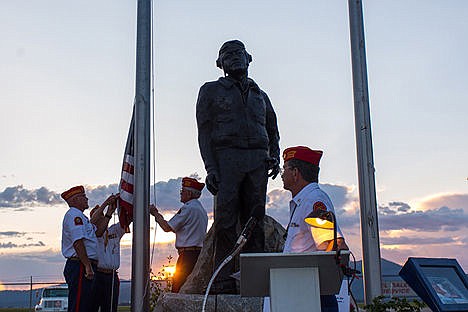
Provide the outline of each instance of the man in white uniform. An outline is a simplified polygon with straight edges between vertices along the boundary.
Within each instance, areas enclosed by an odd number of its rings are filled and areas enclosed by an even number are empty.
[[[76,186],[60,194],[70,207],[64,216],[62,230],[62,254],[67,259],[64,270],[64,276],[67,283],[69,291],[68,302],[68,311],[79,312],[89,312],[92,308],[92,295],[94,291],[94,275],[97,268],[97,235],[100,236],[104,232],[105,228],[94,226],[83,213],[88,207],[88,200],[83,186]],[[114,199],[112,195],[104,202],[102,206],[106,206]]]
[[[120,282],[117,271],[120,265],[120,241],[126,231],[121,227],[119,222],[108,227],[108,224],[117,206],[116,200],[110,204],[105,214],[103,206],[96,206],[91,212],[91,223],[95,224],[106,229],[102,236],[97,238],[97,247],[98,263],[96,271],[96,275],[94,299],[94,306],[93,311],[108,312],[116,312],[118,304]],[[115,198],[119,198],[116,194]]]
[[[182,179],[182,188],[180,192],[180,201],[184,204],[174,216],[169,221],[165,221],[163,217],[154,205],[150,205],[150,213],[155,217],[156,221],[165,232],[174,232],[176,235],[175,247],[177,248],[179,256],[176,265],[176,271],[173,279],[172,292],[178,292],[195,265],[201,250],[206,233],[208,222],[208,218],[207,213],[198,199],[205,184],[197,181],[196,179],[186,177]]]
[[[328,195],[320,188],[318,183],[319,163],[323,153],[322,151],[312,150],[307,147],[301,146],[287,148],[283,153],[284,165],[282,175],[283,185],[284,189],[289,190],[292,194],[292,199],[290,202],[290,221],[287,228],[287,236],[283,252],[287,253],[304,252],[322,250],[332,250],[333,242],[333,230],[313,228],[303,220],[312,212],[318,210],[322,210],[334,212],[333,205]],[[321,296],[321,306],[322,312],[338,312],[338,307],[335,295]],[[348,249],[340,229],[337,224],[337,249]]]

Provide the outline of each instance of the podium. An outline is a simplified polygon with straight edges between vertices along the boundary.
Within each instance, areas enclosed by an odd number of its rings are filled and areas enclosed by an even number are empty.
[[[330,295],[339,293],[344,274],[336,261],[336,252],[317,251],[304,253],[252,253],[240,255],[240,269],[241,273],[240,288],[241,296],[250,297],[260,297],[271,296],[271,312],[284,311],[308,312],[312,311],[321,312],[320,295]],[[349,251],[343,250],[341,254],[340,264],[347,265],[349,260]]]

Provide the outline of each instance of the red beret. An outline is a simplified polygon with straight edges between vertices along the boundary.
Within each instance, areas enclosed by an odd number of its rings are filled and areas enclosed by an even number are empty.
[[[83,186],[79,185],[81,186],[77,186],[73,187],[66,191],[61,194],[61,197],[66,201],[75,195],[80,194],[85,194],[85,190]]]
[[[201,192],[205,185],[206,184],[198,182],[196,179],[188,177],[184,177],[182,180],[182,187],[192,188]]]
[[[283,158],[285,162],[292,159],[296,159],[304,161],[312,164],[318,166],[323,153],[323,151],[315,150],[311,150],[310,148],[303,146],[298,146],[296,147],[291,147],[284,150],[283,154]]]

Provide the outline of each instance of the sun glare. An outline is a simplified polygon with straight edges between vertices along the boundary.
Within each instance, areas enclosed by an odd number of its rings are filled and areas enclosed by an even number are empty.
[[[171,277],[174,276],[174,275],[176,271],[176,267],[174,266],[165,266],[163,269],[164,272],[167,277]]]
[[[6,290],[6,288],[0,281],[0,291],[2,291]]]

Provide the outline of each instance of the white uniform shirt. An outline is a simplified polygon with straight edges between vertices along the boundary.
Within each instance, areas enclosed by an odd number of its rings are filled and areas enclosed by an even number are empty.
[[[333,205],[329,197],[325,192],[321,190],[318,184],[314,182],[307,185],[290,201],[290,221],[286,240],[283,252],[288,253],[318,251],[317,246],[325,241],[333,239],[333,229],[320,229],[312,227],[303,220],[314,210],[314,205],[321,207],[325,206],[326,210],[334,212]],[[337,224],[337,237],[343,237],[343,236],[339,227]]]
[[[110,226],[107,230],[102,236],[97,238],[98,266],[100,268],[117,270],[120,265],[120,241],[125,232],[121,227],[119,222]]]
[[[195,246],[202,247],[206,233],[208,222],[208,215],[198,199],[191,199],[182,206],[176,215],[173,216],[168,222],[169,225],[176,234],[176,240],[175,244],[176,248],[185,247],[193,247]]]
[[[70,207],[63,218],[62,231],[62,253],[65,258],[78,257],[72,243],[80,239],[83,239],[84,244],[88,258],[91,259],[97,260],[97,238],[95,232],[96,228],[83,213],[82,211],[74,207]]]

